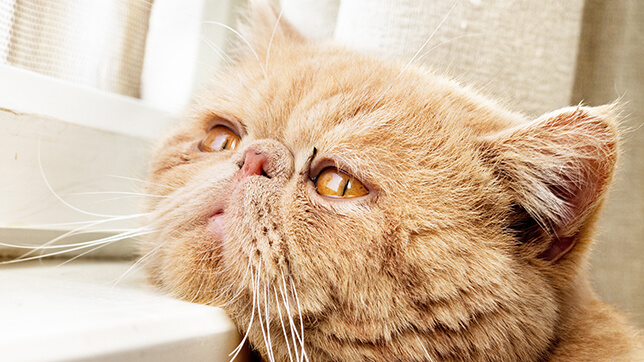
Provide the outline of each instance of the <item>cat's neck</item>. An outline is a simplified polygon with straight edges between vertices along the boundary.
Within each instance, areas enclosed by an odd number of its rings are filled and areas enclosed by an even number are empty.
[[[644,340],[635,329],[628,325],[624,317],[617,313],[614,308],[600,301],[593,291],[586,274],[581,274],[573,284],[570,290],[562,296],[560,315],[557,331],[557,339],[550,357],[548,361],[569,361],[574,360],[584,361],[588,360],[603,361],[637,361],[644,360]]]

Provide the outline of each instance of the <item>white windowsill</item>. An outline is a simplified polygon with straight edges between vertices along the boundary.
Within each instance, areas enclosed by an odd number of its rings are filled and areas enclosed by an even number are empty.
[[[0,169],[6,170],[0,184],[0,243],[26,245],[37,245],[51,240],[54,236],[79,226],[67,223],[97,219],[66,206],[54,196],[54,192],[78,209],[100,214],[125,215],[141,213],[143,197],[135,198],[128,194],[143,192],[149,155],[153,143],[174,120],[170,114],[150,106],[143,101],[82,86],[7,65],[0,65],[0,128],[3,132],[0,144]],[[129,257],[134,249],[124,241],[108,246],[112,252],[101,256]],[[126,230],[141,226],[137,220],[100,225],[113,230]],[[0,246],[0,254],[7,256],[22,254],[22,250]]]
[[[131,193],[144,192],[147,164],[153,144],[177,118],[165,109],[177,110],[186,100],[177,96],[178,82],[187,79],[176,69],[192,76],[192,66],[178,66],[167,58],[156,57],[157,62],[175,67],[176,78],[169,77],[168,69],[162,67],[155,82],[146,79],[147,90],[171,95],[166,99],[152,97],[146,101],[98,90],[0,63],[0,127],[2,134],[0,145],[0,169],[5,170],[0,182],[0,243],[25,246],[39,245],[82,224],[72,225],[68,223],[101,219],[93,214],[127,215],[140,213],[144,199],[131,197]],[[136,252],[136,240],[124,239],[92,252],[88,256],[97,259],[77,260],[57,266],[75,254],[63,255],[61,259],[0,265],[0,361],[230,361],[229,354],[241,340],[236,328],[221,309],[188,303],[163,295],[148,284],[141,270],[134,270],[121,279],[133,262],[108,260],[104,258],[131,258]],[[96,240],[123,230],[129,230],[141,226],[140,219],[97,225],[93,233],[79,235],[60,241],[65,244]],[[224,22],[229,12],[229,3],[211,4],[198,0],[194,4],[215,9],[217,14],[202,18]],[[0,257],[15,257],[23,254],[26,249],[0,246]],[[187,20],[199,25],[202,19],[200,15]],[[198,55],[202,63],[215,64],[202,55]],[[185,3],[172,1],[185,13]],[[73,207],[64,205],[55,194]],[[244,361],[244,355],[235,360]]]
[[[8,65],[0,64],[0,108],[6,109],[19,113],[42,115],[80,125],[121,134],[148,139],[157,134],[171,123],[173,118],[171,114],[151,106],[141,100],[63,81],[58,79]]]
[[[140,100],[88,88],[6,65],[0,65],[0,127],[3,131],[0,146],[0,168],[5,170],[0,186],[0,243],[19,245],[39,245],[72,228],[68,223],[95,219],[65,205],[53,196],[54,191],[76,208],[99,214],[125,215],[141,213],[141,199],[129,199],[127,192],[141,192],[145,183],[146,165],[152,142],[174,120],[171,115]],[[64,259],[39,262],[26,262],[0,266],[0,361],[228,361],[230,353],[242,338],[221,309],[183,302],[163,295],[150,286],[139,269],[116,282],[131,266],[132,262],[95,259],[79,260],[57,267]],[[130,222],[99,225],[111,230],[80,235],[61,242],[70,244],[97,239],[121,230],[129,230],[141,225],[137,219]],[[123,240],[89,254],[90,257],[132,257],[136,249],[134,240]],[[26,250],[0,246],[0,256],[19,256]]]
[[[228,361],[230,352],[236,347],[240,340],[237,330],[221,309],[179,301],[162,295],[147,284],[142,272],[136,270],[119,279],[131,266],[133,262],[101,261],[77,261],[56,267],[61,261],[22,263],[0,267],[0,284],[2,288],[0,307],[3,315],[0,330],[0,359],[8,361],[49,361],[72,360],[112,361]]]

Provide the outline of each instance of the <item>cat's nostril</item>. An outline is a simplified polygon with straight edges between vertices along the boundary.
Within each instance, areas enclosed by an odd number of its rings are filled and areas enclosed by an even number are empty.
[[[268,178],[272,178],[266,173],[266,167],[268,164],[269,160],[268,156],[264,153],[256,151],[250,150],[245,154],[242,168],[237,172],[236,179],[240,180],[246,177],[257,175],[258,176],[263,176]]]

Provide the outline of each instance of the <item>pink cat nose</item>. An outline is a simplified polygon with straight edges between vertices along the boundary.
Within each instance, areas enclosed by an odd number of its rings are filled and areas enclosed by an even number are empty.
[[[265,153],[249,149],[246,153],[244,157],[244,162],[242,168],[237,172],[236,177],[237,181],[238,181],[246,177],[257,175],[260,176],[264,176],[270,178],[266,171],[266,167],[269,161],[268,157]]]

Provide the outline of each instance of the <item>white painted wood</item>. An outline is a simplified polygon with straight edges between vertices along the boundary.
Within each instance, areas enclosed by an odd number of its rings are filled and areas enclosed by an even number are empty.
[[[337,0],[318,1],[316,0],[280,0],[280,5],[282,6],[283,16],[305,36],[310,39],[324,39],[333,37],[336,27],[336,22],[341,1]]]
[[[204,0],[155,0],[150,19],[143,69],[141,88],[141,98],[167,111],[176,112],[180,110],[189,102],[193,85],[199,45],[201,21],[204,4]]]
[[[146,48],[142,80],[141,98],[158,108],[173,113],[180,112],[190,101],[194,92],[203,91],[213,79],[215,73],[220,70],[222,64],[231,61],[227,53],[229,44],[228,40],[239,41],[230,29],[235,27],[235,14],[243,0],[210,1],[204,0],[155,0],[151,16]]]
[[[242,0],[212,1],[205,0],[200,31],[200,39],[193,77],[193,84],[192,93],[196,93],[207,92],[207,88],[213,81],[217,72],[224,66],[232,61],[231,57],[228,55],[230,45],[240,41],[236,34],[227,27],[236,28],[237,15],[242,12],[246,1]]]
[[[0,128],[2,135],[0,146],[0,167],[3,171],[0,180],[0,243],[42,244],[61,230],[69,230],[80,225],[59,225],[63,223],[106,219],[100,216],[83,214],[60,201],[54,193],[74,207],[94,214],[115,215],[129,215],[141,212],[144,199],[127,193],[144,192],[144,182],[119,178],[124,177],[143,180],[146,174],[148,154],[151,144],[149,139],[103,131],[41,116],[0,110]],[[93,230],[129,230],[141,226],[140,219],[131,219],[96,226]],[[110,255],[132,256],[134,247],[131,240],[116,243],[107,249]],[[19,251],[7,251],[0,247],[0,253],[14,255]],[[94,236],[78,237],[76,241],[88,241]],[[35,229],[51,230],[49,232],[30,232]]]
[[[58,262],[30,263],[0,267],[0,283],[2,290],[0,297],[0,308],[3,312],[0,333],[1,361],[59,361],[80,360],[103,361],[228,361],[230,353],[241,340],[236,328],[221,309],[179,301],[162,295],[146,283],[144,275],[140,270],[128,271],[132,263],[88,261],[72,263],[57,267]]]
[[[159,134],[164,129],[175,120],[169,113],[150,106],[141,100],[74,84],[14,67],[0,64],[0,107],[14,112],[44,115],[76,124],[137,137],[149,138]]]

